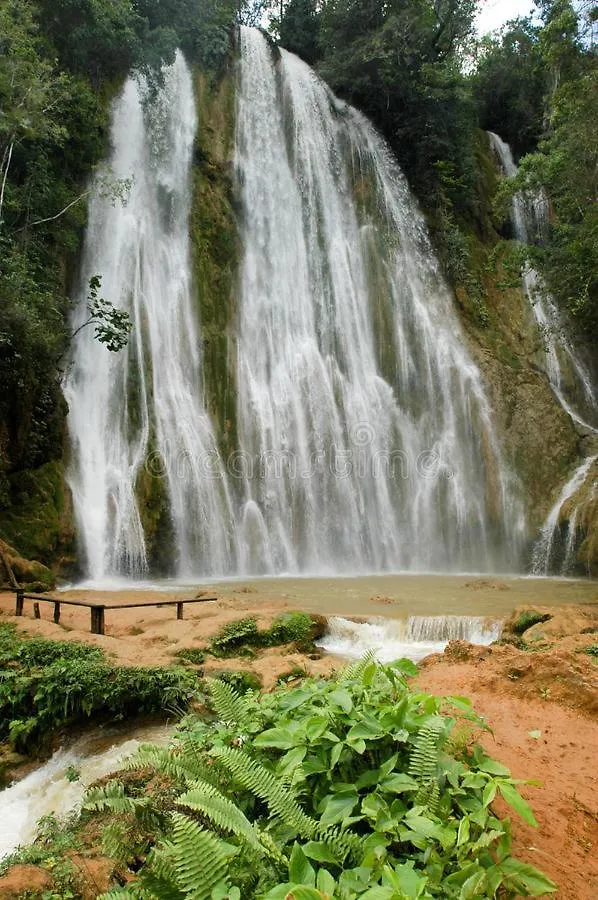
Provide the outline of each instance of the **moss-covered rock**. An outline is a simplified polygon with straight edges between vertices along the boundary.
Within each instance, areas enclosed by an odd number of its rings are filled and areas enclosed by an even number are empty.
[[[240,247],[233,201],[232,159],[234,136],[235,108],[234,77],[229,71],[217,84],[203,73],[197,73],[195,81],[199,123],[195,148],[193,172],[193,195],[190,222],[194,281],[202,338],[205,403],[213,417],[221,450],[226,455],[236,448],[236,346],[235,342],[236,308],[235,294]]]
[[[70,492],[65,480],[63,463],[58,459],[35,469],[26,469],[8,476],[10,503],[0,510],[0,534],[7,543],[16,548],[17,556],[27,559],[35,559],[46,565],[65,572],[74,566],[75,558],[75,531]]]
[[[54,574],[49,568],[34,560],[25,559],[11,546],[0,539],[0,549],[2,553],[2,559],[0,559],[0,588],[12,588],[12,580],[3,563],[4,558],[10,567],[11,571],[20,587],[32,591],[44,591],[54,589],[56,581]]]

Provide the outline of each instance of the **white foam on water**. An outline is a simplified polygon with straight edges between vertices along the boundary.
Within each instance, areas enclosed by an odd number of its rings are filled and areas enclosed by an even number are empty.
[[[399,658],[407,658],[413,661],[418,661],[430,654],[443,651],[450,640],[465,640],[475,644],[487,645],[498,639],[501,633],[501,622],[487,620],[479,617],[445,616],[412,616],[407,619],[396,619],[374,618],[366,622],[357,622],[341,617],[331,617],[328,621],[328,631],[317,645],[330,653],[350,659],[360,659],[367,651],[374,651],[377,658],[382,662],[390,662]]]

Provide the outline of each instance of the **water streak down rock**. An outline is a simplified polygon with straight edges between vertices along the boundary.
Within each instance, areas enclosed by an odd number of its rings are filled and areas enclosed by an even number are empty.
[[[570,339],[568,326],[551,296],[545,289],[538,273],[527,263],[522,274],[523,287],[542,339],[540,361],[557,401],[569,416],[580,434],[587,437],[598,435],[598,393],[591,374],[581,352]],[[571,571],[575,563],[580,504],[575,502],[576,495],[584,486],[598,459],[598,455],[588,454],[577,466],[561,490],[543,525],[533,550],[532,569],[535,574],[547,575],[556,568],[563,575]],[[526,195],[518,191],[512,198],[511,217],[516,239],[524,244],[541,243],[547,227],[547,201],[542,193]],[[490,140],[505,176],[512,177],[518,172],[509,146],[496,134],[489,132]],[[572,508],[565,524],[565,535],[560,534],[566,505],[573,503]]]

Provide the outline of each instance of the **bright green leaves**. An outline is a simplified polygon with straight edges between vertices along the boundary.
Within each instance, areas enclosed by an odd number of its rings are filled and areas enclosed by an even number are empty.
[[[413,900],[443,897],[453,900],[495,896],[501,887],[532,896],[553,890],[551,883],[532,867],[511,859],[509,822],[496,819],[491,806],[499,795],[527,822],[534,823],[532,812],[519,794],[508,770],[478,747],[451,755],[447,741],[456,721],[441,714],[442,699],[408,691],[401,666],[381,666],[367,659],[328,681],[307,678],[298,688],[285,687],[266,695],[213,695],[219,721],[186,723],[176,755],[155,754],[155,761],[180,789],[175,807],[198,817],[217,843],[205,848],[212,855],[214,899],[229,900],[237,888],[243,900]],[[172,830],[166,828],[163,845],[139,873],[140,883],[150,885],[155,857],[163,884],[176,856],[172,883],[179,889],[185,876],[183,898],[204,896],[194,880],[203,878],[200,861],[186,866],[178,848],[172,858]],[[205,842],[196,825],[189,829],[180,815],[176,821],[176,846]],[[455,698],[467,716],[474,716],[466,700]],[[151,758],[145,751],[138,763],[146,766]],[[122,792],[114,800],[122,805],[126,798]]]

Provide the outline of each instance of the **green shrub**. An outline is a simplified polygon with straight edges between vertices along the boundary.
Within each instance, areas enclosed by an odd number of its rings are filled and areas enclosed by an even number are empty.
[[[202,665],[205,661],[206,654],[205,651],[198,648],[184,648],[177,651],[174,655],[182,664],[198,665]]]
[[[215,722],[187,718],[172,748],[142,748],[128,766],[145,772],[149,767],[166,775],[179,791],[174,809],[165,816],[154,846],[136,875],[133,891],[113,890],[103,898],[148,896],[232,900],[282,900],[289,897],[319,900],[382,900],[539,895],[556,890],[554,885],[532,866],[515,860],[510,853],[510,823],[496,818],[491,803],[499,795],[529,824],[536,825],[531,809],[520,795],[508,769],[486,755],[480,746],[450,739],[459,720],[470,721],[476,729],[487,728],[463,697],[438,698],[410,691],[405,677],[417,670],[406,659],[385,667],[367,658],[329,680],[309,678],[297,687],[282,686],[269,694],[241,696],[221,681],[209,680]],[[121,811],[126,804],[140,817],[148,815],[153,798],[128,796],[124,785],[114,782],[91,791],[85,803],[86,810]],[[440,712],[449,706],[455,710],[455,718]]]
[[[14,627],[2,624],[0,630],[0,740],[8,738],[17,751],[28,752],[50,742],[52,735],[64,727],[90,719],[119,720],[137,715],[185,708],[197,692],[196,675],[181,668],[129,668],[109,665],[100,649],[81,644],[40,639],[29,640],[16,634]]]
[[[248,670],[221,670],[212,674],[213,678],[217,679],[227,684],[239,693],[243,694],[249,691],[259,691],[262,687],[262,678],[257,674]]]
[[[259,630],[256,617],[247,617],[225,624],[210,643],[210,652],[219,657],[235,655],[253,655],[253,648],[275,646],[291,643],[295,644],[301,651],[308,651],[314,647],[311,638],[314,628],[314,622],[311,616],[304,612],[293,611],[281,614],[275,618],[269,629]]]

